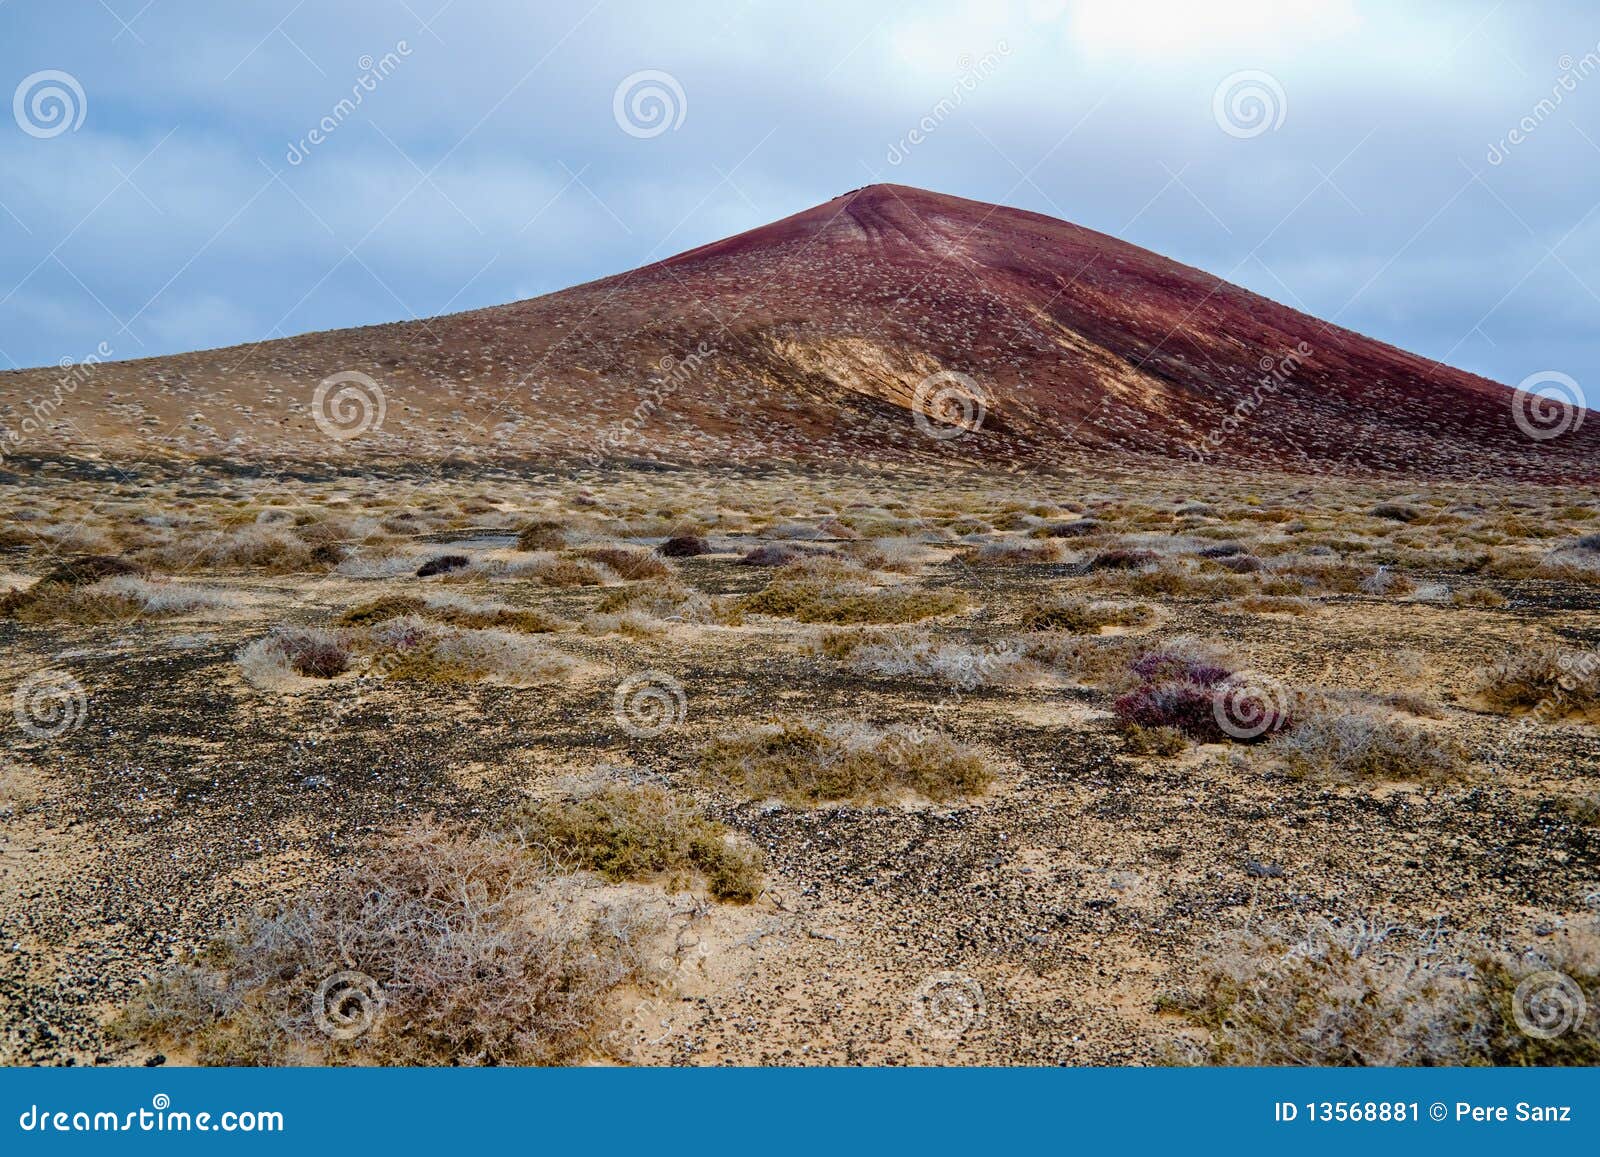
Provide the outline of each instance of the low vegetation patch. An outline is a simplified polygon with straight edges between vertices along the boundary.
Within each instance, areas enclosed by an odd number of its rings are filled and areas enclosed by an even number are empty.
[[[708,818],[691,803],[658,786],[611,786],[587,795],[528,803],[512,820],[514,830],[564,863],[600,874],[614,881],[664,878],[669,887],[684,886],[699,878],[717,899],[742,902],[754,899],[761,887],[761,856],[757,849],[735,840],[728,827]]]
[[[1157,613],[1151,605],[1140,603],[1132,604],[1092,601],[1076,596],[1064,595],[1048,599],[1024,609],[1021,618],[1021,628],[1028,631],[1059,630],[1082,634],[1095,632],[1105,627],[1120,627],[1133,628],[1147,626],[1155,621]]]
[[[388,595],[360,604],[345,611],[337,621],[344,626],[368,625],[406,616],[414,616],[465,628],[491,628],[528,633],[549,633],[561,630],[566,625],[562,620],[536,609],[514,607],[499,603],[435,597],[426,598],[409,595]]]
[[[672,566],[649,552],[621,547],[601,546],[583,547],[573,553],[579,558],[606,566],[625,581],[662,578],[674,574]]]
[[[1593,718],[1600,715],[1600,652],[1573,650],[1554,645],[1535,646],[1510,657],[1480,675],[1478,692],[1490,706],[1506,712],[1531,713],[1540,719],[1552,720],[1575,716]]]
[[[1281,758],[1291,774],[1319,778],[1383,780],[1427,780],[1462,774],[1471,759],[1464,745],[1448,732],[1370,712],[1323,710],[1309,713],[1270,745],[1270,753]]]
[[[211,1065],[342,1064],[424,1065],[561,1063],[593,1051],[607,998],[622,986],[650,983],[650,950],[664,930],[660,916],[586,877],[557,875],[539,858],[511,839],[461,837],[432,826],[419,826],[283,911],[246,920],[199,955],[159,974],[129,1003],[113,1026],[116,1035],[153,1046],[192,1051],[198,1063]],[[328,1028],[358,1028],[346,1038]]]
[[[922,734],[903,729],[878,730],[861,725],[820,726],[795,719],[715,739],[700,750],[702,770],[715,781],[733,787],[756,799],[777,797],[799,805],[833,801],[886,802],[910,792],[938,803],[980,793],[990,781],[990,771],[977,752],[940,734]]]
[[[1541,943],[1537,953],[1514,954],[1476,943],[1453,950],[1434,933],[1362,923],[1341,926],[1323,922],[1300,934],[1274,929],[1237,935],[1201,960],[1186,989],[1164,1003],[1209,1032],[1204,1060],[1227,1065],[1364,1066],[1511,1066],[1594,1065],[1600,1062],[1600,1016],[1593,1001],[1580,1015],[1579,1000],[1552,978],[1559,972],[1580,990],[1593,992],[1600,977],[1600,940],[1591,929],[1575,930]],[[1516,1018],[1571,1015],[1567,1031],[1549,1038],[1523,1031]]]

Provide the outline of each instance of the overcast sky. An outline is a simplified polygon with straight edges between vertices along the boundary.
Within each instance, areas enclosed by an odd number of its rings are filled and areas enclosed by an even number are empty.
[[[862,184],[882,179],[1040,211],[1122,237],[1324,318],[1511,384],[1552,369],[1600,390],[1600,9],[1593,5],[1153,0],[877,4],[868,0],[546,3],[475,0],[0,0],[0,90],[14,96],[0,144],[0,368],[53,364],[104,350],[121,359],[498,304],[607,275],[803,209]]]

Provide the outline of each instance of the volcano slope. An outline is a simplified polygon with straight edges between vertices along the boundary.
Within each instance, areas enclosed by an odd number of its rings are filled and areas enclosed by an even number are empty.
[[[498,310],[88,371],[0,477],[0,688],[10,703],[0,785],[0,1058],[9,1063],[635,1063],[639,1064],[1594,1063],[1600,969],[1600,502],[1594,495],[1592,427],[1510,393],[1305,318],[1110,240],[1027,214],[882,186],[633,274]],[[7,376],[8,399],[49,377]]]
[[[1600,424],[1543,409],[1532,397],[1358,336],[1116,239],[1036,214],[893,185],[872,185],[767,226],[616,276],[516,304],[419,321],[322,333],[182,356],[102,365],[90,372],[26,371],[0,376],[0,418],[15,430],[32,414],[35,432],[10,454],[47,446],[108,458],[324,458],[332,462],[635,458],[700,463],[928,459],[931,445],[906,418],[915,411],[980,429],[938,451],[977,465],[1150,456],[1309,470],[1385,470],[1439,477],[1593,480],[1600,457]]]

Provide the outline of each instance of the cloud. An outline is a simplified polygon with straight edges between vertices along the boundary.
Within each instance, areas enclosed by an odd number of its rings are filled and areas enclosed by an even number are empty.
[[[1587,340],[1600,287],[1600,222],[1587,203],[1600,171],[1600,75],[1588,77],[1496,165],[1485,154],[1553,89],[1563,54],[1580,60],[1597,38],[1578,5],[1511,11],[1486,4],[1234,4],[1221,11],[1153,0],[928,4],[896,15],[833,0],[802,8],[734,4],[529,6],[502,0],[473,5],[376,6],[341,0],[291,10],[268,0],[243,0],[204,15],[151,5],[125,28],[96,4],[69,20],[54,6],[0,6],[0,79],[60,68],[80,80],[89,105],[82,129],[42,141],[0,121],[1,352],[18,364],[52,364],[109,338],[118,356],[136,356],[489,304],[601,277],[788,214],[878,178],[1056,214],[1135,242],[1394,343],[1513,382],[1538,368],[1600,378],[1600,359]],[[685,95],[682,125],[646,140],[624,132],[613,119],[613,94],[624,77],[649,68],[672,74]],[[1223,78],[1264,71],[1283,93],[1276,127],[1241,136],[1218,126],[1214,96]],[[958,88],[962,96],[896,165],[886,153]],[[962,86],[976,61],[1003,43],[1007,51],[976,85]]]

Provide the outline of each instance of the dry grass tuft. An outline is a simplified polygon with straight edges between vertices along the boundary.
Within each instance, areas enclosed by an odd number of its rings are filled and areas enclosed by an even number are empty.
[[[516,546],[518,550],[531,552],[536,551],[554,551],[564,549],[568,546],[566,530],[563,523],[550,520],[537,520],[530,523],[521,529],[517,537]]]
[[[1024,608],[1021,618],[1021,628],[1028,631],[1059,630],[1082,634],[1095,632],[1104,627],[1143,627],[1155,622],[1158,613],[1148,604],[1123,604],[1108,602],[1094,602],[1077,596],[1059,595]]]
[[[170,969],[142,989],[113,1025],[118,1035],[156,1046],[189,1048],[202,1065],[377,1063],[390,1065],[551,1064],[576,1059],[593,1050],[607,997],[622,986],[647,983],[650,949],[663,930],[659,919],[626,898],[607,893],[586,878],[555,875],[524,847],[507,840],[453,835],[433,826],[418,826],[300,902],[271,916],[249,919],[198,958]],[[315,1021],[324,1004],[335,1019],[359,1011],[359,997],[319,999],[319,988],[331,977],[353,971],[375,981],[384,1005],[367,1030],[349,1040],[332,1039]]]
[[[1393,1066],[1503,1066],[1594,1065],[1600,1062],[1600,1016],[1592,1003],[1585,1022],[1550,1040],[1525,1033],[1516,1022],[1514,1008],[1521,980],[1536,973],[1558,970],[1591,993],[1600,977],[1600,938],[1591,930],[1574,930],[1542,943],[1538,953],[1513,954],[1479,945],[1453,952],[1433,934],[1363,923],[1344,926],[1324,922],[1297,936],[1280,928],[1238,935],[1202,960],[1188,989],[1167,1004],[1210,1032],[1205,1059],[1228,1065]]]
[[[1466,747],[1450,733],[1363,711],[1324,710],[1311,712],[1296,721],[1292,729],[1274,738],[1269,752],[1282,758],[1290,773],[1308,777],[1341,779],[1416,780],[1447,778],[1464,773],[1471,759]]]
[[[364,626],[406,616],[416,616],[459,627],[481,629],[492,628],[532,634],[561,631],[566,625],[562,620],[536,609],[513,607],[493,602],[479,602],[442,596],[421,597],[408,595],[386,595],[346,610],[337,621],[342,626]]]
[[[1478,689],[1479,694],[1490,706],[1503,711],[1518,713],[1528,712],[1543,720],[1577,717],[1593,718],[1600,714],[1600,655],[1592,651],[1580,652],[1553,645],[1542,645],[1520,652],[1481,674]]]
[[[739,610],[812,623],[895,623],[914,622],[954,613],[966,608],[968,602],[959,592],[908,586],[878,588],[852,576],[841,577],[803,572],[777,576],[766,588],[739,601]]]
[[[614,785],[588,795],[529,803],[512,818],[512,828],[529,842],[541,846],[561,861],[617,881],[664,878],[669,887],[683,887],[695,878],[703,879],[711,895],[722,900],[746,902],[755,898],[762,886],[762,857],[757,849],[735,841],[728,827],[706,817],[691,803],[660,787]]]
[[[984,790],[990,779],[989,769],[976,752],[940,734],[924,735],[903,729],[878,730],[860,725],[817,726],[804,721],[790,720],[713,740],[701,749],[701,767],[714,780],[741,790],[754,799],[777,797],[799,805],[831,801],[888,802],[903,793],[914,793],[936,802],[974,795]]]
[[[606,566],[626,581],[669,577],[675,573],[671,565],[647,551],[607,546],[591,546],[574,552],[577,557]]]

